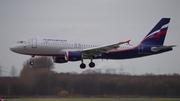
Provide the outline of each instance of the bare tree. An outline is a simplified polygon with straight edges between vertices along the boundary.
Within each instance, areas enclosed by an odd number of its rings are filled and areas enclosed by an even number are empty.
[[[14,68],[14,64],[11,69],[10,75],[11,77],[15,77],[17,75],[17,71],[15,67]]]

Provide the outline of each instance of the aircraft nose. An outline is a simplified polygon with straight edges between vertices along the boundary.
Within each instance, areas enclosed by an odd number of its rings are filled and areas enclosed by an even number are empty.
[[[11,51],[15,50],[14,49],[14,45],[11,45],[10,48]]]
[[[11,45],[10,48],[11,51],[15,52],[17,50],[17,46],[15,45]]]

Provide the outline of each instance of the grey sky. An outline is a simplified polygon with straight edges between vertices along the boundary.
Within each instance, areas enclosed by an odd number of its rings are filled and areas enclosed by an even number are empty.
[[[27,0],[1,0],[0,3],[0,52],[0,61],[1,65],[5,66],[4,70],[9,71],[13,64],[19,71],[22,69],[22,65],[24,61],[30,58],[30,56],[22,55],[14,53],[9,50],[9,46],[19,40],[26,37],[41,37],[64,38],[70,38],[94,40],[110,40],[114,42],[124,41],[130,39],[136,42],[140,42],[143,38],[162,17],[170,17],[171,19],[169,28],[168,33],[166,37],[165,44],[170,45],[174,44],[179,45],[180,43],[180,36],[179,32],[180,26],[180,5],[179,7],[180,1],[178,0],[137,0],[93,0]],[[136,74],[149,73],[155,73],[153,74],[162,73],[180,73],[180,53],[179,55],[180,49],[177,45],[174,50],[170,52],[157,55],[134,59],[124,60],[95,60],[96,65],[95,69],[100,68],[106,69],[110,67],[113,68],[118,68],[123,67],[125,72],[133,73],[133,68]],[[54,70],[58,72],[68,72],[75,71],[80,72],[82,71],[79,67],[80,62],[72,62],[64,64],[56,64]],[[90,60],[86,60],[85,63],[88,64]],[[4,74],[5,75],[9,75],[8,73]]]

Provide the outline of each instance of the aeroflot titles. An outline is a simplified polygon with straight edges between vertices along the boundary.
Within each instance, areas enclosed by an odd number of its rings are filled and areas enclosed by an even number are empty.
[[[57,41],[66,42],[67,40],[54,39],[44,39],[44,41]]]

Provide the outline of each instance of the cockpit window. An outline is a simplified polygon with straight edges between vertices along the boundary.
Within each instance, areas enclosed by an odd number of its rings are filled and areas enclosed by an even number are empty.
[[[25,44],[27,43],[24,41],[19,41],[16,43]]]

